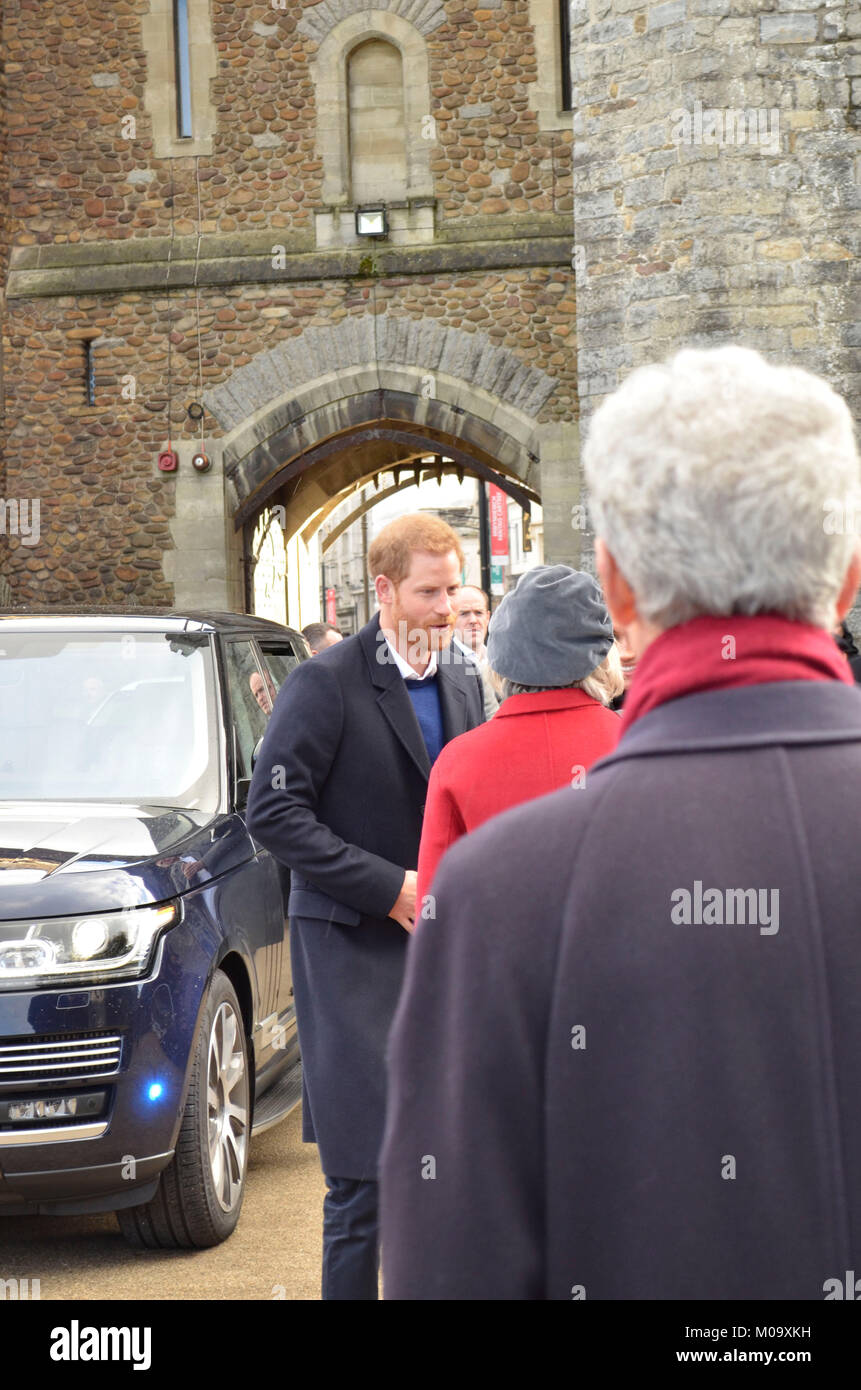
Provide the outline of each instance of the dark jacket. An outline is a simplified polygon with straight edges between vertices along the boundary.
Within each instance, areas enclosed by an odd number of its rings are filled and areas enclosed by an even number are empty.
[[[822,1299],[826,1280],[861,1268],[861,1106],[861,930],[845,867],[855,861],[861,812],[861,695],[838,683],[790,682],[695,694],[657,707],[631,726],[613,754],[591,769],[586,790],[564,790],[504,814],[453,846],[434,881],[437,920],[418,924],[391,1041],[390,1108],[382,1160],[382,1241],[386,1297],[398,1299]],[[754,924],[735,901],[732,925],[672,921],[682,889],[696,898],[696,883],[729,899],[730,890],[764,889],[766,910]]]
[[[251,834],[291,870],[290,920],[293,981],[305,1080],[303,1138],[319,1145],[323,1171],[337,1176],[375,1178],[384,1117],[385,1045],[402,980],[408,933],[388,915],[400,892],[405,869],[416,869],[429,766],[428,755],[404,680],[387,655],[377,616],[357,634],[292,670],[277,698],[252,781],[246,818]],[[446,741],[482,721],[481,686],[472,666],[441,663],[438,677]]]

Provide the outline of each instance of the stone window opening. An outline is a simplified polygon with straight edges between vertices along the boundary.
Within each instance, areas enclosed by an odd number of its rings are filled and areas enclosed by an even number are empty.
[[[211,96],[211,81],[217,73],[217,55],[213,34],[209,0],[149,0],[149,11],[141,19],[141,37],[147,60],[147,76],[144,93],[144,104],[152,122],[153,155],[157,158],[183,157],[212,154],[217,114]]]
[[[571,60],[570,0],[557,0],[559,35],[559,50],[558,57],[560,84],[560,106],[562,112],[571,112],[573,107]]]
[[[189,139],[193,137],[191,92],[191,70],[189,34],[188,0],[173,0],[174,14],[174,58],[175,66],[177,138]]]
[[[348,96],[348,136],[351,202],[354,208],[372,202],[404,202],[407,197],[407,160],[402,55],[395,45],[373,37],[356,44],[347,56],[346,73]]]
[[[84,341],[85,355],[86,393],[87,405],[92,407],[96,405],[96,378],[95,355],[95,343],[93,339],[88,339]]]
[[[391,243],[397,245],[434,240],[434,189],[430,162],[435,143],[426,37],[410,22],[392,11],[371,9],[352,14],[334,25],[323,39],[311,66],[316,95],[318,151],[323,162],[322,211],[315,213],[316,241],[320,248],[362,244],[355,227],[355,210],[366,203],[386,203]]]
[[[530,102],[537,113],[540,130],[555,130],[570,129],[575,102],[571,71],[571,51],[570,0],[529,0],[529,15],[533,31],[537,70],[536,80],[530,90]]]

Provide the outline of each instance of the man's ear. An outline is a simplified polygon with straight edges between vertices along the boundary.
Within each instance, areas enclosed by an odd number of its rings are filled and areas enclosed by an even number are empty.
[[[374,579],[374,588],[377,599],[380,605],[386,605],[391,604],[395,591],[395,587],[387,576],[383,575],[377,575]]]
[[[846,573],[841,590],[835,605],[838,620],[842,621],[851,608],[856,594],[861,583],[861,547],[856,547]]]
[[[615,627],[619,629],[626,629],[638,616],[633,592],[612,554],[601,538],[596,538],[595,545],[596,570],[600,581],[606,603]]]

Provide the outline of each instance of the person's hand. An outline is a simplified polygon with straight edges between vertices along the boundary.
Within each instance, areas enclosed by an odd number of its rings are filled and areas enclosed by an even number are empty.
[[[417,888],[417,872],[412,870],[406,870],[400,893],[388,915],[399,923],[406,930],[411,933],[415,927],[416,896]]]

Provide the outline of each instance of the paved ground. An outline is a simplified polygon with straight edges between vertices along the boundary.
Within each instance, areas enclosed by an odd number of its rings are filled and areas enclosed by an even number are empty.
[[[284,1122],[252,1142],[249,1179],[239,1226],[229,1240],[215,1249],[196,1252],[135,1252],[126,1245],[112,1214],[88,1217],[0,1217],[0,1278],[39,1278],[41,1300],[86,1299],[319,1299],[320,1281],[322,1202],[325,1189],[316,1147],[300,1143],[301,1110],[298,1106]]]

